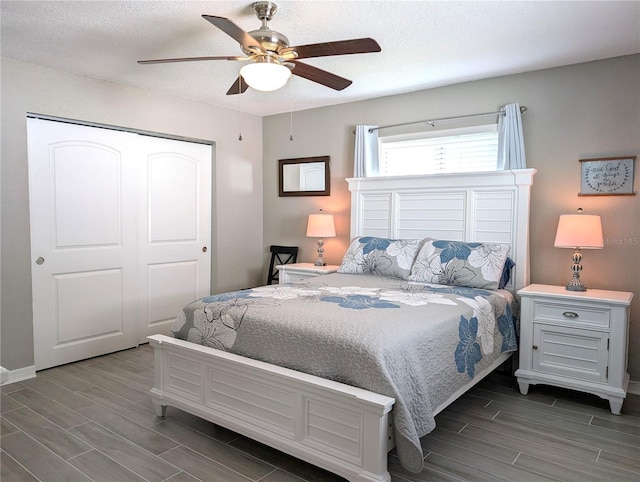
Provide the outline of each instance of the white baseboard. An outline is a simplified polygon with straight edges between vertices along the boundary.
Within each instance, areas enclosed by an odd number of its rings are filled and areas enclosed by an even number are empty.
[[[627,391],[629,393],[637,395],[640,395],[640,382],[631,380],[630,379]]]
[[[35,378],[36,376],[35,366],[29,366],[14,370],[8,370],[3,367],[0,367],[0,385],[3,385],[17,382],[28,379]]]

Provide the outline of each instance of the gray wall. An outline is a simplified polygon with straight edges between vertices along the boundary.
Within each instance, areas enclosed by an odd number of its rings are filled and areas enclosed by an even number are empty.
[[[305,237],[307,215],[321,208],[336,216],[337,237],[325,241],[325,257],[328,263],[338,264],[348,245],[350,224],[350,199],[345,178],[353,175],[352,162],[354,143],[353,129],[356,124],[392,124],[425,119],[494,111],[504,104],[517,102],[530,108],[523,118],[528,166],[538,169],[532,190],[531,229],[531,282],[564,285],[571,277],[571,250],[554,248],[553,244],[559,215],[574,212],[580,206],[588,213],[601,215],[606,242],[605,249],[584,251],[582,279],[591,288],[631,291],[635,293],[631,311],[629,371],[633,380],[640,381],[640,196],[613,196],[579,197],[580,159],[629,155],[640,157],[640,55],[630,56],[455,85],[395,96],[293,113],[294,141],[288,141],[289,115],[270,116],[263,119],[264,152],[264,244],[292,244],[301,246],[300,261],[314,261],[316,241]],[[277,159],[331,155],[332,193],[331,197],[279,198],[277,187]],[[636,163],[635,192],[640,186],[640,158]]]
[[[243,115],[243,142],[237,142],[237,123],[228,121],[234,112],[186,100],[83,77],[3,58],[1,76],[2,87],[1,130],[2,139],[1,206],[2,211],[1,266],[1,365],[11,370],[33,365],[26,133],[26,111],[216,141],[214,213],[217,229],[213,236],[215,293],[260,284],[266,277],[266,251],[269,244],[295,244],[301,246],[300,261],[315,260],[315,240],[305,238],[307,216],[319,208],[336,215],[338,237],[325,240],[325,257],[329,263],[339,264],[348,244],[350,199],[345,178],[352,176],[353,128],[357,123],[390,124],[430,118],[490,111],[513,101],[530,107],[524,121],[528,166],[538,169],[533,186],[531,225],[532,282],[563,285],[570,277],[570,252],[552,247],[558,216],[580,207],[602,216],[607,243],[604,250],[585,252],[583,278],[590,287],[634,291],[629,364],[632,379],[640,381],[640,196],[579,197],[579,159],[640,154],[640,56],[637,55],[433,89],[408,94],[293,113],[294,141],[289,141],[289,114],[259,118]],[[328,197],[279,198],[277,188],[277,159],[331,155],[332,195]],[[635,190],[639,189],[640,162],[636,163]]]
[[[1,202],[2,214],[1,267],[1,365],[9,371],[34,365],[31,296],[31,271],[26,123],[26,113],[31,112],[181,136],[215,141],[213,200],[214,231],[212,240],[213,290],[218,292],[258,285],[262,280],[263,245],[262,236],[262,130],[260,117],[246,115],[242,116],[243,142],[238,141],[237,122],[231,122],[239,113],[204,104],[49,69],[3,57],[1,75],[1,124],[2,146]]]

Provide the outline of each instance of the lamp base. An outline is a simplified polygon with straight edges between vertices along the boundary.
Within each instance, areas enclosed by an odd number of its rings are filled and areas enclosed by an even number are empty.
[[[581,292],[587,291],[587,288],[579,279],[577,283],[575,283],[575,280],[570,281],[566,286],[566,290],[570,291],[574,291]]]
[[[318,257],[314,264],[316,266],[326,266],[326,262],[324,261],[323,254],[324,250],[323,246],[324,242],[323,243],[323,238],[319,238],[317,242],[317,249]]]
[[[570,291],[574,291],[581,292],[587,291],[587,288],[584,284],[580,279],[580,273],[582,270],[582,265],[580,264],[582,260],[582,255],[578,249],[572,256],[573,265],[572,266],[573,275],[572,279],[566,286],[566,290]]]

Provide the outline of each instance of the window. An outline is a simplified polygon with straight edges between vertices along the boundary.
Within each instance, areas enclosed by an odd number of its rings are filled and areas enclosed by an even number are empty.
[[[459,172],[492,171],[497,170],[498,139],[497,124],[483,126],[400,136],[390,136],[379,139],[379,176],[394,176]]]

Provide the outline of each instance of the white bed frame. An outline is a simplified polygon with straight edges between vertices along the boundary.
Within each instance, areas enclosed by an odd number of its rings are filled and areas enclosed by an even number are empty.
[[[155,377],[151,395],[157,414],[163,416],[167,405],[174,406],[354,481],[390,481],[387,465],[387,453],[393,445],[390,413],[394,402],[392,398],[303,373],[161,335],[148,337],[154,349]],[[516,263],[509,288],[515,292],[529,283],[529,214],[530,190],[535,170],[526,170],[393,178],[347,179],[351,193],[351,237],[367,235],[395,238],[417,238],[428,237],[474,242],[502,242],[511,244],[510,256]],[[505,354],[436,409],[438,413],[508,358],[511,354]]]

